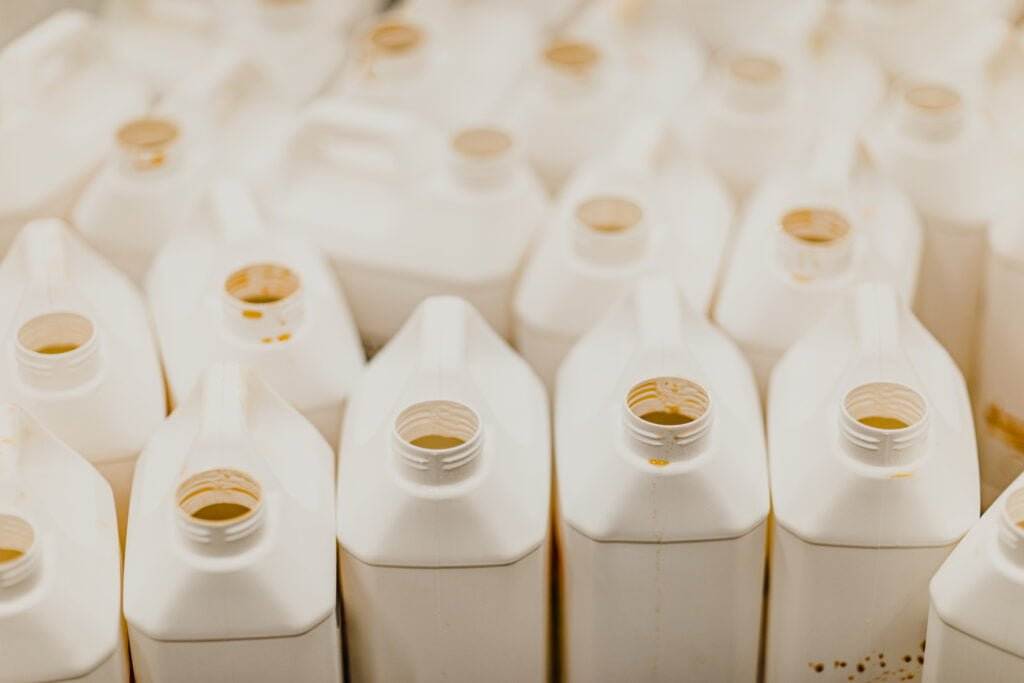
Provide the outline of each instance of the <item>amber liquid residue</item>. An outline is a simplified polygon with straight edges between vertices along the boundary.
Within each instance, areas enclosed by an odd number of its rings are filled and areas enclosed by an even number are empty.
[[[237,503],[215,503],[203,507],[191,514],[197,520],[216,522],[227,521],[245,516],[251,511],[251,508]]]
[[[466,443],[463,439],[457,437],[441,435],[425,435],[412,440],[410,443],[415,446],[435,450],[439,450],[451,448]]]
[[[897,418],[881,416],[869,416],[858,419],[858,421],[863,424],[875,428],[889,430],[903,429],[909,426],[907,423]]]
[[[40,347],[36,349],[37,353],[52,355],[56,355],[66,353],[73,351],[79,347],[79,345],[72,343],[60,343],[56,344],[51,344]]]
[[[671,426],[685,424],[693,421],[693,418],[674,410],[668,409],[666,410],[658,410],[647,412],[639,417],[644,420],[653,424]]]
[[[0,564],[16,560],[23,556],[24,553],[20,550],[5,548],[0,548]]]
[[[254,295],[243,297],[244,302],[252,304],[266,304],[275,303],[281,300],[281,297],[267,294],[258,294]]]

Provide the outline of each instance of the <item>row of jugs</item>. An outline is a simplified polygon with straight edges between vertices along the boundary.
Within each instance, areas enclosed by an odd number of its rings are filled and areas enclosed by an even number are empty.
[[[978,515],[978,488],[971,415],[962,378],[950,358],[905,307],[891,284],[859,286],[787,352],[771,378],[767,450],[754,378],[737,347],[695,310],[670,278],[643,278],[570,353],[559,372],[555,419],[563,663],[570,680],[677,680],[755,680],[761,639],[763,583],[769,527],[771,579],[765,628],[767,681],[918,675],[923,655],[928,579]],[[541,680],[549,663],[550,451],[547,401],[542,383],[472,307],[457,298],[428,298],[352,385],[340,447],[335,510],[332,449],[317,429],[254,372],[216,361],[142,449],[134,480],[125,559],[124,604],[136,678],[141,681],[235,679],[275,681],[297,673],[305,680],[339,680],[340,636],[335,614],[335,536],[339,545],[349,669],[357,681],[422,678]],[[71,583],[96,603],[79,603],[96,639],[76,640],[76,658],[54,655],[66,642],[39,638],[8,653],[22,679],[122,680],[124,647],[117,635],[117,542],[114,506],[99,477],[39,423],[10,407],[4,414],[1,589],[17,618],[40,624]]]

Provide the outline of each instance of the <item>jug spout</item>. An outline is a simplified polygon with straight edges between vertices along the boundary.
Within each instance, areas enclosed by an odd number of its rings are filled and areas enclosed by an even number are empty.
[[[636,384],[627,393],[623,406],[623,416],[627,437],[632,448],[652,466],[661,467],[693,459],[706,451],[713,420],[713,407],[710,395],[704,387],[691,380],[678,377],[655,377]]]

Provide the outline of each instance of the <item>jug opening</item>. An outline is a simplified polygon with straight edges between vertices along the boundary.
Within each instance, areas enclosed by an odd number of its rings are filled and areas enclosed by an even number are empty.
[[[166,119],[146,117],[129,121],[117,131],[116,138],[119,146],[129,159],[131,166],[137,170],[150,170],[162,167],[168,159],[168,152],[179,136],[179,128],[174,122]]]
[[[31,551],[35,541],[35,533],[33,528],[27,521],[20,517],[6,514],[0,514],[0,568],[23,558]]]
[[[776,82],[783,76],[783,66],[776,60],[769,57],[753,55],[740,55],[729,62],[727,67],[730,74],[736,79],[752,84],[764,84]]]
[[[189,518],[200,524],[213,526],[230,524],[249,518],[262,505],[262,489],[258,482],[245,472],[232,469],[212,469],[193,475],[180,484],[177,491],[177,498],[180,511]]]
[[[907,429],[917,425],[924,419],[927,409],[925,399],[918,392],[901,384],[882,382],[863,384],[849,391],[844,400],[844,409],[849,416],[861,424],[874,429],[890,431]]]
[[[787,212],[781,220],[784,232],[803,243],[816,246],[827,246],[842,240],[848,236],[851,230],[849,222],[838,212],[830,209],[820,208],[800,208]]]
[[[547,65],[564,73],[575,75],[583,75],[597,66],[601,59],[601,54],[597,47],[590,43],[584,41],[563,39],[555,41],[545,49],[543,55],[544,61]]]
[[[710,398],[707,392],[701,385],[686,379],[675,377],[658,377],[638,383],[627,394],[626,403],[633,415],[648,423],[663,426],[676,426],[690,423],[706,414],[710,403]]]
[[[477,438],[480,432],[480,421],[475,411],[463,404],[450,401],[437,400],[418,403],[403,410],[396,419],[395,429],[399,437],[407,444],[420,448],[432,450],[447,450],[461,446]]]
[[[273,304],[287,299],[299,291],[300,281],[297,275],[287,267],[269,263],[263,263],[244,267],[230,274],[226,280],[224,286],[227,293],[240,302],[257,306]],[[243,317],[262,317],[259,311],[243,310]]]
[[[470,128],[458,132],[452,139],[451,144],[453,149],[462,157],[473,160],[491,160],[503,156],[513,147],[512,137],[507,133],[501,130],[493,128]]]
[[[580,204],[576,212],[578,220],[585,226],[598,233],[605,234],[612,234],[624,232],[638,226],[643,221],[643,210],[637,203],[624,198],[623,197],[598,197],[587,200]]]
[[[396,19],[390,19],[378,24],[371,29],[368,36],[368,41],[375,51],[384,55],[400,55],[411,51],[419,47],[423,41],[424,37],[423,31],[417,26],[411,23]]]
[[[1024,533],[1024,488],[1019,488],[1007,494],[1004,506],[1004,514],[1008,522],[1020,533]]]
[[[31,319],[21,326],[18,332],[18,343],[24,351],[36,354],[49,355],[60,355],[72,352],[89,343],[95,333],[94,326],[89,319],[77,314],[62,312],[45,314]]]
[[[955,90],[939,84],[923,84],[911,87],[906,91],[904,96],[907,103],[912,107],[922,112],[937,113],[948,112],[959,108],[962,103],[961,97]]]

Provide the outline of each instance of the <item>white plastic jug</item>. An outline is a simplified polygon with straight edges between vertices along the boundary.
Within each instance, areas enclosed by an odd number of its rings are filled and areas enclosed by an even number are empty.
[[[946,560],[931,581],[926,655],[923,677],[924,683],[958,683],[962,681],[985,681],[989,683],[1013,683],[1024,679],[1024,530],[1024,480],[1018,480],[983,516]]]
[[[850,0],[839,5],[845,30],[851,37],[870,51],[893,77],[903,80],[926,80],[942,78],[965,84],[983,77],[986,64],[998,49],[1008,30],[1006,0],[978,0],[970,3],[957,0]]]
[[[191,394],[205,369],[215,361],[237,360],[259,371],[261,377],[317,427],[332,446],[337,444],[345,398],[363,367],[364,355],[347,304],[335,277],[322,255],[306,242],[267,230],[246,190],[236,182],[225,181],[215,186],[211,199],[211,229],[204,234],[185,235],[169,243],[157,258],[148,280],[149,300],[165,365],[172,406]]]
[[[217,3],[219,24],[226,42],[255,61],[268,76],[277,97],[294,102],[305,102],[320,92],[341,66],[347,47],[347,33],[352,24],[370,12],[380,0],[350,0],[346,2],[331,0],[221,0]]]
[[[681,14],[687,23],[694,26],[701,38],[714,50],[731,49],[755,36],[767,41],[773,45],[787,45],[805,43],[828,5],[824,0],[742,0],[723,3],[716,0],[632,0],[632,2],[650,2],[666,6]]]
[[[6,46],[0,54],[0,194],[0,253],[6,250],[18,229],[29,219],[52,215],[66,216],[85,183],[99,165],[117,128],[128,118],[142,114],[148,106],[148,90],[113,62],[97,19],[84,11],[66,10],[54,14]]]
[[[774,370],[767,407],[769,454],[774,519],[766,634],[766,683],[891,679],[919,677],[927,616],[927,585],[932,575],[979,515],[977,457],[969,401],[963,379],[951,358],[916,319],[891,285],[872,283],[857,288],[831,309],[825,318],[790,349]]]
[[[541,33],[536,16],[516,3],[462,0],[426,7],[419,3],[404,3],[399,11],[372,18],[359,28],[350,58],[332,91],[348,101],[368,103],[401,110],[427,119],[447,132],[493,117],[507,105],[510,92],[521,77],[527,63],[541,47]]]
[[[694,96],[678,110],[677,124],[686,141],[712,169],[720,175],[737,198],[746,197],[763,181],[795,164],[806,162],[824,136],[834,135],[837,130],[856,130],[881,99],[885,86],[882,73],[857,50],[839,40],[826,40],[816,49],[793,47],[784,50],[766,46],[754,40],[719,53]],[[843,82],[843,89],[836,88],[836,82]]]
[[[737,347],[689,304],[669,277],[644,278],[568,355],[558,374],[556,428],[564,669],[568,681],[755,681],[758,667],[769,498],[767,463],[759,398],[751,371]]]
[[[523,157],[518,140],[506,130],[486,124],[464,129],[447,138],[434,129],[403,113],[370,106],[324,101],[306,112],[267,186],[268,208],[284,224],[300,232],[324,250],[334,263],[366,345],[373,351],[393,336],[423,297],[446,294],[469,299],[503,337],[511,336],[513,286],[534,236],[546,220],[548,207],[542,188]]]
[[[213,51],[216,41],[221,37],[212,2],[204,0],[107,0],[103,5],[103,20],[112,50],[119,62],[149,85],[154,92],[162,95],[189,74],[202,68]]]
[[[718,296],[713,318],[736,340],[750,361],[763,393],[773,365],[788,347],[814,324],[831,304],[862,281],[879,278],[895,285],[904,299],[912,297],[916,282],[922,230],[910,201],[889,182],[871,170],[851,164],[852,138],[835,137],[822,144],[816,165],[773,176],[760,187],[747,203],[734,250]]]
[[[873,162],[884,173],[902,187],[915,204],[923,220],[925,235],[915,309],[917,315],[954,357],[967,379],[971,381],[986,251],[986,231],[1001,193],[998,186],[1008,180],[1000,176],[996,145],[987,116],[967,92],[939,83],[921,83],[910,85],[892,98],[889,106],[865,137]]]
[[[979,316],[979,337],[975,391],[973,395],[978,436],[983,507],[988,507],[1024,470],[1024,398],[1020,390],[1024,376],[1024,325],[1018,313],[1024,292],[1024,206],[1019,201],[1002,212],[991,225],[988,243],[987,281],[985,287],[985,303]]]
[[[336,610],[336,557],[334,543],[333,451],[313,427],[254,374],[234,364],[212,364],[200,385],[154,435],[139,460],[126,548],[124,603],[136,680],[140,683],[191,681],[209,683],[220,681],[339,683],[341,679],[341,645]]]
[[[183,139],[180,124],[169,118],[147,116],[125,122],[117,131],[116,144],[102,170],[84,191],[72,214],[73,223],[94,247],[137,284],[142,284],[154,256],[171,237],[185,229],[201,190],[199,165]]]
[[[8,683],[35,683],[42,681],[89,683],[129,683],[128,651],[120,620],[120,554],[114,505],[109,486],[85,460],[12,403],[0,406],[0,631],[1,678]]]
[[[338,535],[348,658],[353,681],[543,681],[548,676],[549,610],[550,448],[547,399],[543,387],[527,366],[465,301],[451,297],[431,297],[420,306],[396,337],[371,361],[351,399],[344,426],[338,480]]]
[[[584,38],[596,45],[608,45],[621,54],[635,84],[634,107],[648,114],[656,112],[665,115],[690,99],[691,92],[699,82],[704,71],[706,58],[702,46],[690,33],[679,12],[660,3],[647,0],[598,0],[582,4],[579,17],[573,19],[567,31],[577,38]]]
[[[623,139],[620,151],[580,170],[563,192],[552,223],[524,270],[515,299],[515,345],[550,388],[553,384],[559,363],[578,338],[593,326],[641,275],[656,272],[671,274],[694,309],[703,312],[708,310],[729,235],[733,212],[731,200],[719,181],[701,165],[682,152],[678,141],[660,118],[640,120]]]
[[[53,218],[31,222],[22,230],[0,267],[0,286],[5,294],[0,305],[0,328],[3,332],[2,352],[4,359],[0,366],[0,400],[16,402],[37,418],[99,470],[112,486],[122,535],[126,524],[131,483],[138,453],[166,415],[165,395],[158,355],[145,306],[140,294],[124,277],[81,241],[67,225]]]
[[[169,118],[179,123],[186,154],[198,164],[200,178],[219,177],[257,178],[276,156],[297,115],[297,104],[279,94],[269,70],[255,58],[231,47],[224,47],[211,54],[205,67],[184,78],[162,98],[156,111],[157,116]]]

